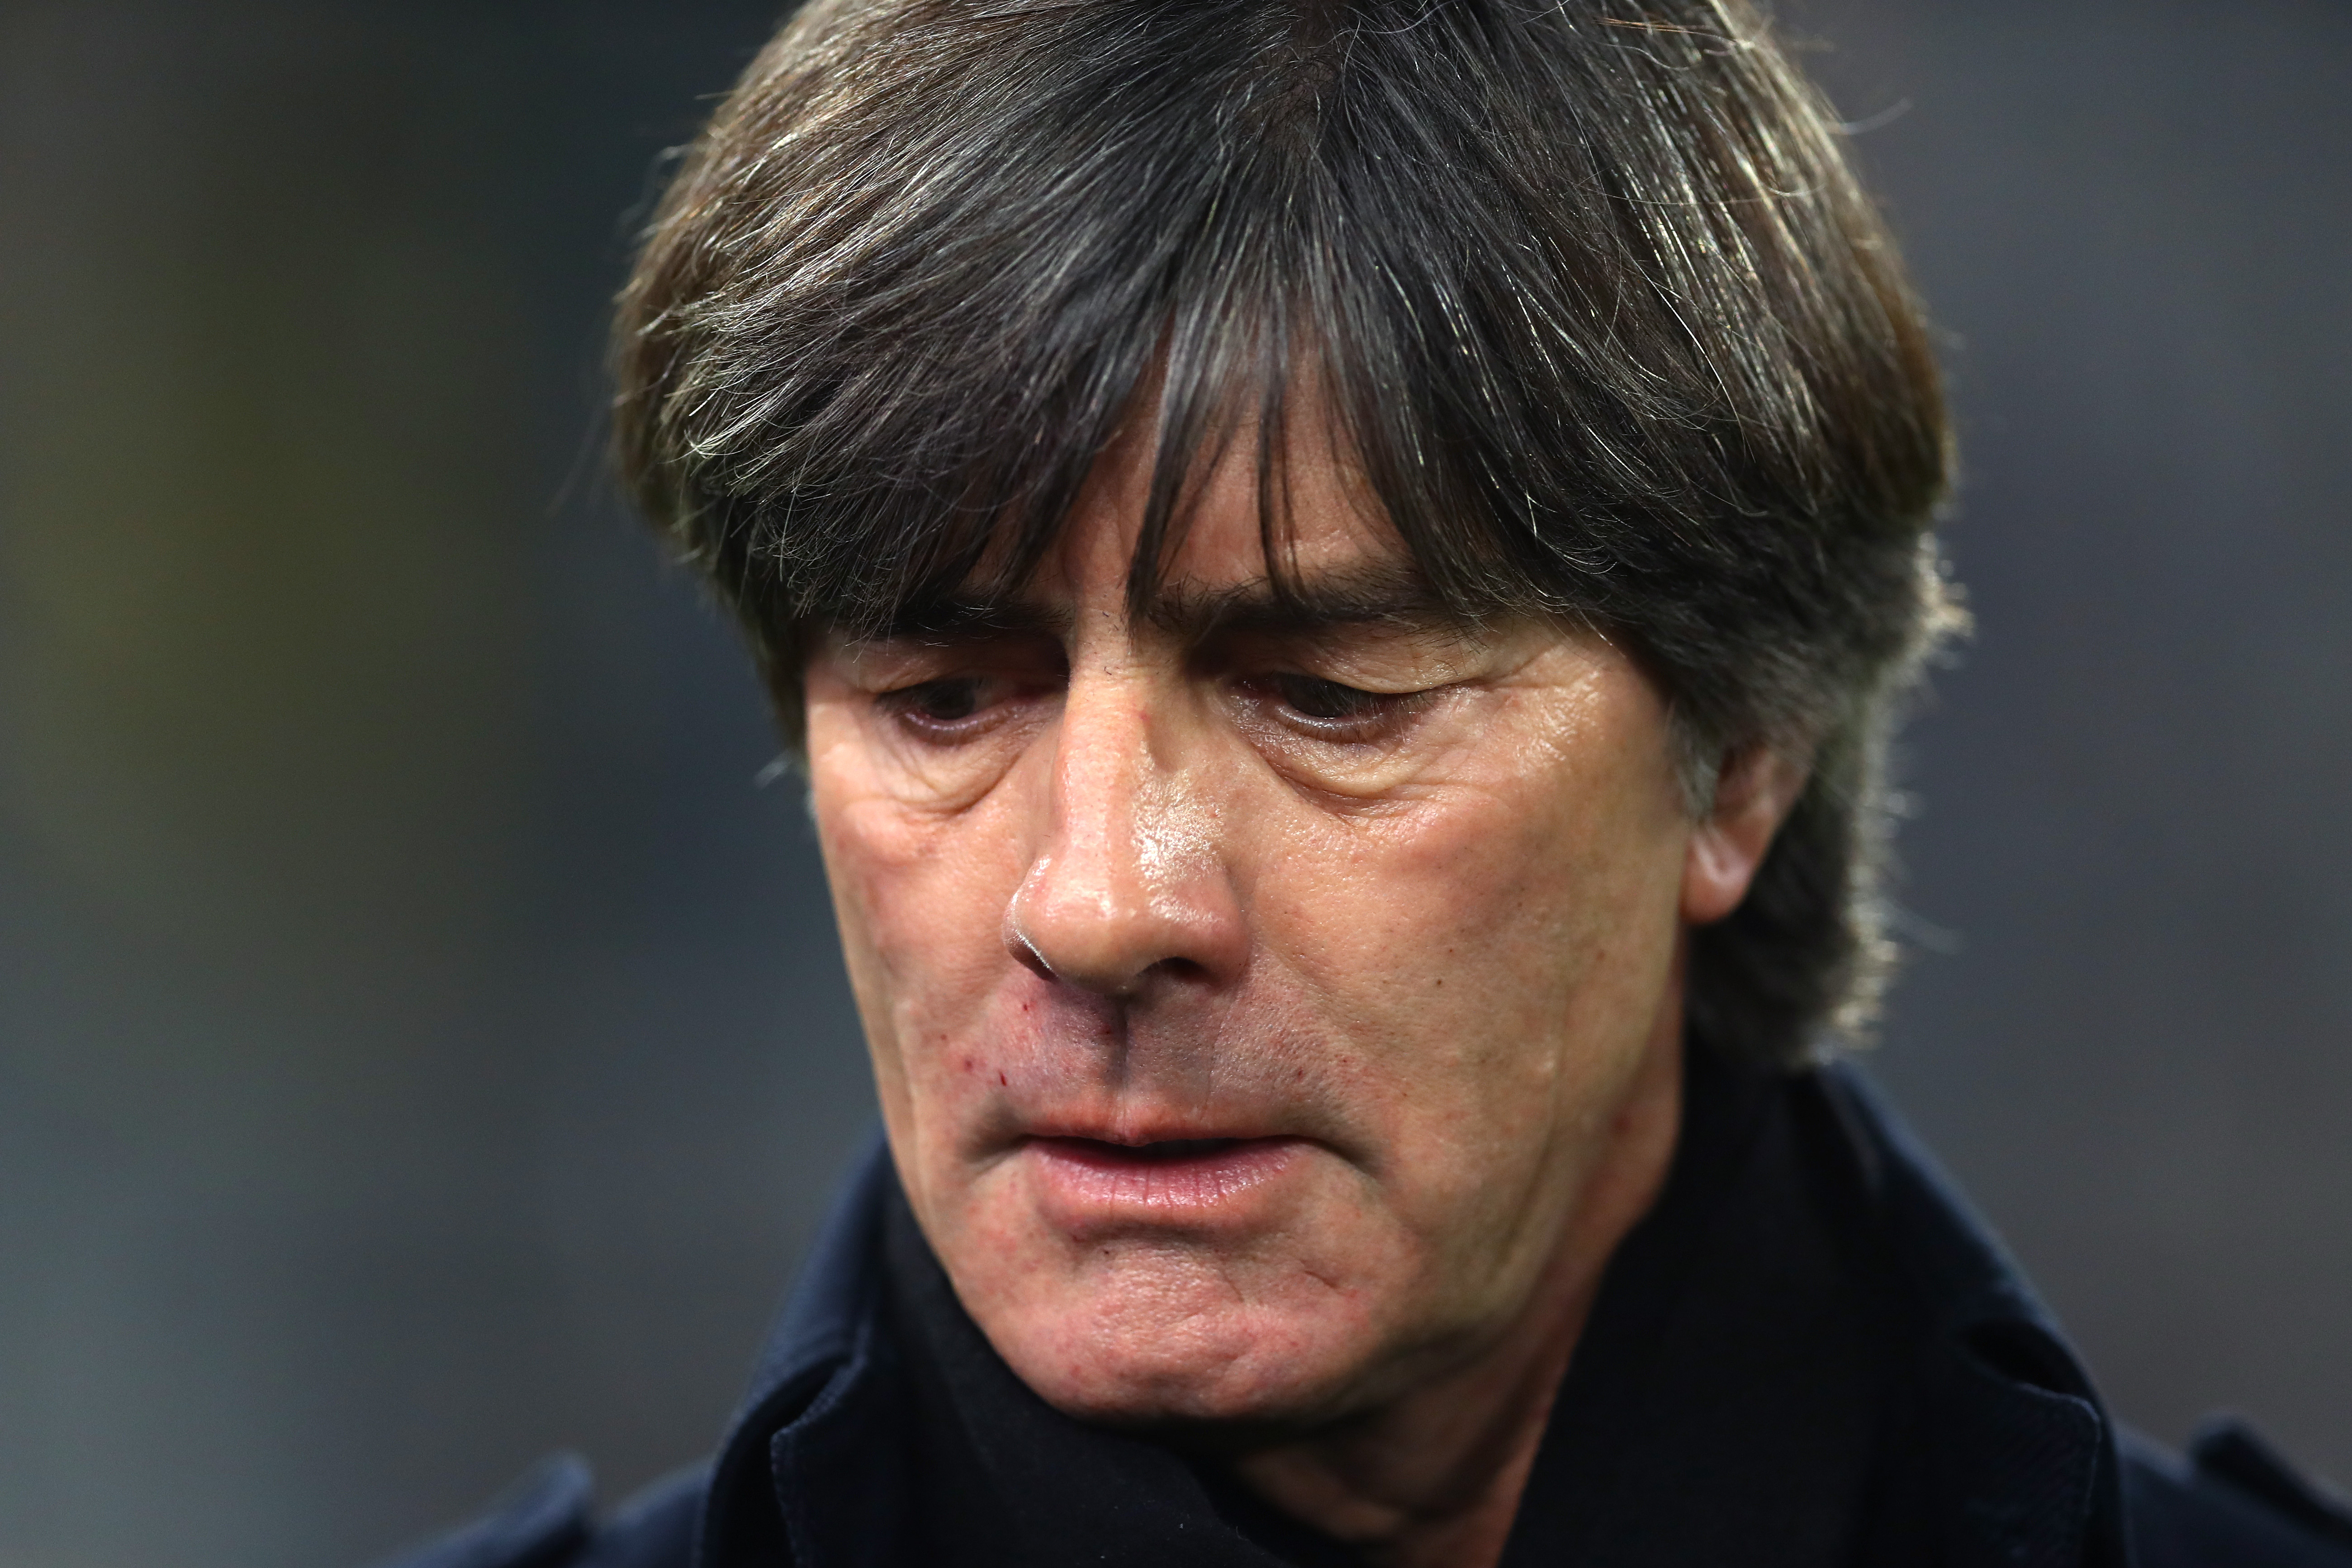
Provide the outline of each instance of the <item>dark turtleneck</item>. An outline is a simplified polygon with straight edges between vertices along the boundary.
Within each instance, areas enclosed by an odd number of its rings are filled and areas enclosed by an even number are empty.
[[[2211,1423],[2182,1458],[2115,1426],[2059,1330],[2012,1262],[1859,1073],[1839,1063],[1783,1078],[1739,1073],[1693,1051],[1677,1153],[1662,1198],[1613,1258],[1554,1405],[1503,1562],[1516,1568],[2352,1568],[2352,1510],[2300,1476],[2242,1423]],[[412,1568],[1317,1568],[1357,1561],[1346,1547],[1266,1507],[1229,1479],[1155,1442],[1069,1421],[1012,1374],[963,1310],[907,1209],[878,1138],[847,1182],[713,1463],[655,1489],[601,1526],[591,1520],[589,1476],[576,1458],[552,1461],[489,1516],[405,1560]]]

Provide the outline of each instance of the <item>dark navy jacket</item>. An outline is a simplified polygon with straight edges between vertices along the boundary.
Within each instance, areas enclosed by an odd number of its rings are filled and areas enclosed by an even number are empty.
[[[2116,1426],[2053,1321],[1986,1229],[1857,1073],[1837,1066],[1788,1079],[1740,1076],[1695,1053],[1683,1139],[1664,1195],[1612,1260],[1537,1458],[1503,1568],[1714,1564],[2016,1565],[2020,1568],[2352,1568],[2352,1511],[2293,1472],[2242,1425],[2209,1423],[2181,1459]],[[584,1466],[567,1458],[544,1465],[485,1521],[406,1560],[402,1568],[877,1568],[1100,1563],[1253,1568],[1349,1562],[1337,1545],[1279,1519],[1165,1447],[1069,1422],[1023,1388],[963,1314],[915,1228],[879,1146],[862,1163],[824,1231],[717,1458],[595,1524]]]

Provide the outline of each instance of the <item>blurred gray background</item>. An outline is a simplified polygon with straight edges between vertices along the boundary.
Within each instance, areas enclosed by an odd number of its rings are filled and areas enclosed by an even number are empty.
[[[684,139],[772,26],[775,4],[0,4],[0,1566],[355,1564],[468,1509],[546,1449],[582,1448],[614,1496],[707,1448],[871,1100],[796,792],[754,784],[772,749],[730,639],[602,489],[593,444],[601,318],[658,152]],[[1782,15],[1835,96],[1946,330],[1968,474],[1953,543],[1981,629],[1907,743],[1915,961],[1874,1066],[2035,1272],[2126,1415],[2172,1439],[2205,1407],[2237,1405],[2323,1472],[2352,1468],[2352,9],[2331,0],[1812,0]]]

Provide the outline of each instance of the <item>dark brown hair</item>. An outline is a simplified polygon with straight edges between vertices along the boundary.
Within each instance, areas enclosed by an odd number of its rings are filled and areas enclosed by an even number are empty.
[[[1147,595],[1183,529],[1183,481],[1243,418],[1260,420],[1272,453],[1305,373],[1433,590],[1465,616],[1529,608],[1581,619],[1633,647],[1672,701],[1694,808],[1704,810],[1720,759],[1755,744],[1812,759],[1811,779],[1738,911],[1696,936],[1689,996],[1695,1029],[1748,1059],[1791,1065],[1869,1016],[1888,958],[1877,894],[1889,714],[1930,647],[1957,622],[1929,530],[1948,479],[1948,437],[1927,338],[1886,237],[1845,165],[1830,116],[1741,0],[816,0],[764,50],[687,154],[652,222],[615,324],[617,454],[625,479],[656,525],[742,618],[796,745],[799,649],[810,626],[881,626],[966,586],[985,558],[1015,581],[1039,560],[1112,433],[1157,395],[1157,468],[1131,586]]]

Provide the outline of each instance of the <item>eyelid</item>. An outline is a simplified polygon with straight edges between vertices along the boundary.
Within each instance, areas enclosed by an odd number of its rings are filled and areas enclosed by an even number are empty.
[[[1007,671],[982,669],[959,669],[868,693],[866,698],[881,722],[902,738],[944,752],[979,743],[1008,725],[1018,727],[1026,722],[1037,699],[1055,685]],[[942,717],[923,712],[927,696],[954,687],[971,687],[971,710],[954,717]]]
[[[845,645],[838,657],[842,667],[857,683],[877,690],[902,689],[948,677],[956,647],[930,639],[890,638]]]
[[[1272,722],[1291,737],[1303,741],[1343,746],[1377,745],[1402,739],[1446,689],[1442,686],[1399,692],[1386,692],[1354,686],[1325,677],[1297,672],[1276,672],[1244,681],[1244,687],[1256,689],[1250,702],[1265,714],[1258,722]],[[1333,717],[1307,712],[1280,689],[1280,681],[1297,679],[1330,685],[1366,700],[1360,713]]]
[[[1479,661],[1475,655],[1479,644],[1455,628],[1441,626],[1399,626],[1384,623],[1347,623],[1296,631],[1240,633],[1202,649],[1206,661],[1236,675],[1280,669],[1382,694],[1402,695],[1459,682]]]

